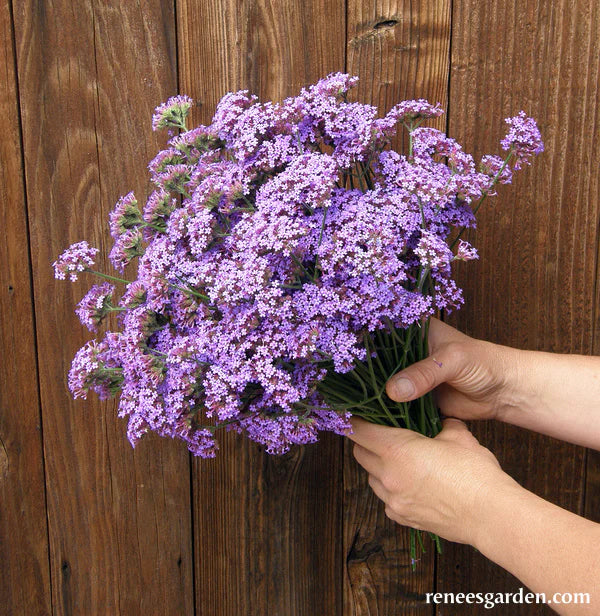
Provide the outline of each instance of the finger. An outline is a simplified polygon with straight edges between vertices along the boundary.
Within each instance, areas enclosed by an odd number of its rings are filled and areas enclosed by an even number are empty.
[[[389,496],[388,492],[384,487],[381,481],[376,477],[370,474],[368,480],[369,485],[377,497],[385,503],[387,503]]]
[[[356,443],[353,445],[353,454],[358,463],[370,474],[378,476],[381,472],[382,464],[381,458],[369,450]]]
[[[425,437],[411,430],[399,428],[384,426],[368,422],[352,416],[351,421],[353,432],[347,436],[351,440],[377,455],[382,455],[392,447],[400,445],[412,439]]]
[[[478,443],[477,439],[472,434],[465,423],[459,419],[455,418],[445,418],[442,423],[442,429],[435,439],[455,442],[460,441],[467,443]]]
[[[458,353],[456,347],[443,347],[440,351],[421,361],[413,364],[390,378],[386,385],[386,392],[391,399],[397,401],[409,401],[422,396],[441,384],[456,379],[463,367],[464,360],[462,354]]]

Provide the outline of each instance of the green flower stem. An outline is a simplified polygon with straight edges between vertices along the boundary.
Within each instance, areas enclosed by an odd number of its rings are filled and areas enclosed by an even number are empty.
[[[364,193],[366,192],[365,188],[365,184],[363,182],[363,175],[360,173],[359,173],[355,175],[353,174],[358,180],[360,190]]]
[[[84,271],[91,273],[95,275],[112,281],[126,284],[130,284],[132,282],[131,281],[116,277],[105,274],[96,270],[93,270],[87,267]]]
[[[186,121],[171,121],[172,126],[181,130],[184,132],[187,132],[187,128],[185,122]]]
[[[314,279],[297,256],[292,253],[291,252],[291,257],[297,265],[301,268],[305,275],[309,278]]]
[[[364,395],[364,398],[368,398],[367,388],[365,383],[356,370],[352,370],[354,371],[351,371],[352,376],[358,381]]]
[[[199,293],[188,287],[181,287],[167,281],[167,284],[183,292],[184,293],[188,293],[200,298],[201,299],[206,302],[210,302],[210,298],[206,295]],[[175,277],[182,282],[183,282],[179,276]]]
[[[372,384],[374,389],[378,389],[379,382],[376,377],[373,365],[372,358],[372,352],[369,345],[369,337],[368,331],[364,337],[364,343],[366,351],[366,357],[368,369],[372,380]]]
[[[418,530],[417,529],[416,534],[417,538],[419,542],[420,547],[423,553],[427,551],[426,550],[423,543],[422,535],[422,531]]]
[[[401,425],[394,416],[390,409],[388,407],[381,398],[380,396],[378,399],[381,407],[386,413],[391,423],[394,427],[401,427]]]
[[[251,203],[243,193],[241,196],[242,198],[246,203],[250,209],[250,211],[256,211],[256,209],[255,204]]]
[[[123,283],[129,285],[132,281],[112,276],[99,271],[86,268],[84,271],[114,282]],[[193,289],[181,287],[171,283],[167,283],[172,287],[177,289],[185,293],[189,293],[198,297],[205,301],[210,301],[210,298],[193,290]],[[126,310],[122,308],[119,308],[115,310]]]
[[[192,288],[181,287],[177,285],[170,283],[169,284],[170,286],[179,290],[187,294],[191,294],[195,296],[200,298],[205,301],[210,301],[210,298],[207,296],[199,293],[191,289]]]
[[[385,379],[387,372],[388,372],[383,364],[381,358],[381,354],[376,351],[380,350],[376,348],[375,351],[375,361],[379,367],[380,371],[384,378]]]
[[[440,541],[440,537],[434,533],[428,532],[428,533],[430,537],[434,542],[436,546],[436,549],[437,553],[442,553],[441,543]]]
[[[410,528],[409,537],[409,549],[411,561],[411,565],[413,572],[416,568],[416,544],[415,540],[417,531],[413,528]]]

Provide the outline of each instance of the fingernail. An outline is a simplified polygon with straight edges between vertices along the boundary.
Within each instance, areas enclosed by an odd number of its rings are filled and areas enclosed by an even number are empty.
[[[400,400],[404,400],[409,398],[415,393],[415,389],[414,385],[411,380],[403,377],[395,379],[391,382],[391,388],[393,397]]]

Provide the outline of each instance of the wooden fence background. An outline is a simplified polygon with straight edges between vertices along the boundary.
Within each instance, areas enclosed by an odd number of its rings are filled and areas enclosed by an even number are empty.
[[[481,614],[482,606],[427,606],[424,592],[516,591],[521,584],[470,547],[446,543],[443,556],[424,555],[415,574],[409,570],[406,531],[387,520],[343,438],[332,437],[278,459],[230,434],[215,461],[191,460],[183,444],[149,437],[133,451],[125,438],[125,421],[116,418],[115,403],[71,401],[65,377],[73,355],[88,337],[72,312],[90,281],[72,285],[53,281],[51,263],[68,244],[83,239],[108,249],[107,214],[118,197],[133,188],[142,194],[146,188],[146,165],[164,139],[149,130],[152,108],[179,90],[203,102],[194,119],[209,122],[217,100],[228,91],[247,87],[264,98],[281,99],[332,71],[344,70],[362,77],[356,97],[387,109],[400,99],[422,97],[441,102],[449,112],[438,124],[477,155],[498,150],[505,117],[524,109],[539,120],[547,152],[481,213],[479,230],[470,237],[480,249],[481,259],[458,272],[466,291],[466,305],[453,322],[469,334],[510,345],[558,352],[599,353],[598,274],[600,115],[600,3],[581,0],[334,0],[0,0],[0,229],[0,614],[257,616]],[[600,454],[507,426],[483,423],[473,426],[477,436],[496,453],[505,469],[531,490],[566,508],[600,521]],[[544,614],[550,611],[535,605],[496,608],[496,614]]]

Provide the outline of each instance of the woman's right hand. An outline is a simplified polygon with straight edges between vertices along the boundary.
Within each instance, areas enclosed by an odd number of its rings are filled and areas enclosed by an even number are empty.
[[[406,401],[415,399],[434,389],[437,403],[444,415],[464,419],[502,419],[503,412],[513,405],[514,394],[519,376],[520,351],[507,347],[472,338],[433,317],[429,327],[429,357],[412,365],[390,378],[386,388],[388,396],[395,401]]]

